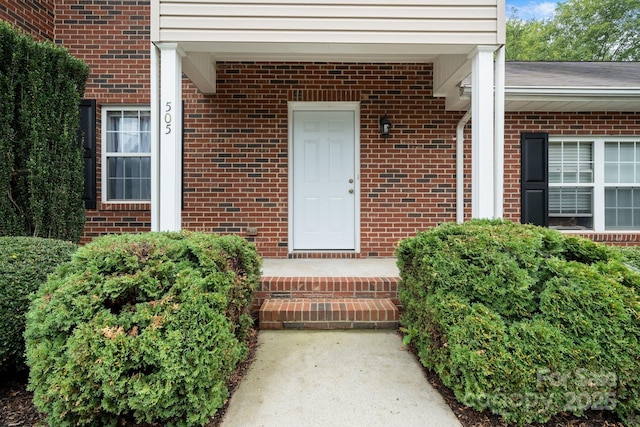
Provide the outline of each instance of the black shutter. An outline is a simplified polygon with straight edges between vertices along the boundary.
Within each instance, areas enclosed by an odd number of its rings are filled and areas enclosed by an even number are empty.
[[[83,198],[85,205],[85,209],[96,209],[97,202],[96,173],[96,100],[82,100],[80,104],[80,123],[78,131],[78,142],[83,147],[84,169],[84,185]]]
[[[542,226],[548,226],[548,133],[522,133],[521,138],[521,222]]]

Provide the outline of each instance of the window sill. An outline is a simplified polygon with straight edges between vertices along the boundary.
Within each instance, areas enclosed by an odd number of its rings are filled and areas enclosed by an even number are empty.
[[[100,202],[97,207],[99,211],[150,211],[151,207],[151,202]]]

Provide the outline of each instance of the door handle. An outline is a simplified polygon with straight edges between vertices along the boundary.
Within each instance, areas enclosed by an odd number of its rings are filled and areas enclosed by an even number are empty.
[[[349,189],[349,193],[354,193],[354,189]]]

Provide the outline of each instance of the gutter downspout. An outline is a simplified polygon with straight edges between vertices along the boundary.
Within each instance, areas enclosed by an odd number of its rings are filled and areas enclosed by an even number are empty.
[[[159,165],[160,161],[159,126],[159,69],[160,55],[159,50],[152,41],[150,50],[151,66],[151,70],[150,82],[151,86],[150,90],[151,130],[151,202],[150,206],[151,210],[151,231],[160,231],[160,174]]]
[[[494,218],[502,219],[504,212],[504,131],[505,109],[505,49],[503,44],[496,52],[495,63],[495,87],[494,100],[495,104],[494,109],[494,187]]]
[[[471,110],[468,110],[460,120],[457,126],[456,133],[456,217],[457,223],[464,223],[464,128],[470,119],[471,117]]]

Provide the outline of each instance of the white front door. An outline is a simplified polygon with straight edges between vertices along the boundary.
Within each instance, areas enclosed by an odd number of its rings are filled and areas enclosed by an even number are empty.
[[[356,246],[356,202],[355,133],[355,111],[334,111],[330,110],[314,111],[294,110],[292,146],[293,152],[293,205],[292,216],[293,250],[354,250]]]

